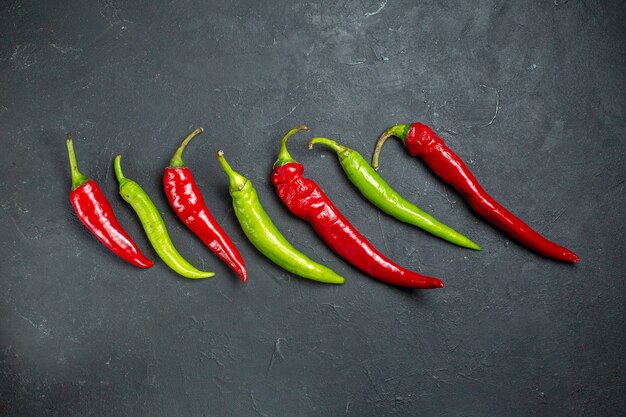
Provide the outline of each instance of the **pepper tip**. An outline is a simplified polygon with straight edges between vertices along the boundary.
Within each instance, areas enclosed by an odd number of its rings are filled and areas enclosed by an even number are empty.
[[[135,260],[135,262],[133,262],[134,265],[140,268],[145,269],[151,268],[154,264],[155,263],[151,260],[146,258],[142,259]]]
[[[422,284],[416,288],[427,289],[431,289],[444,288],[445,285],[443,281],[437,278],[431,277],[427,277],[428,279],[427,281],[420,283]]]

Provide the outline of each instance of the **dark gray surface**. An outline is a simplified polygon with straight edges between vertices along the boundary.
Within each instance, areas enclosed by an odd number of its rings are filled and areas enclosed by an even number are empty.
[[[4,1],[0,7],[0,167],[0,414],[7,416],[383,416],[602,416],[619,415],[625,404],[624,188],[625,166],[624,3],[583,0],[454,3],[447,1],[289,2],[91,1]],[[353,223],[385,253],[412,269],[445,279],[446,289],[425,292],[401,291],[368,278],[334,256],[307,226],[288,213],[275,196],[268,177],[283,132],[303,122],[316,134],[335,137],[369,157],[377,135],[389,125],[417,120],[430,124],[469,165],[488,191],[540,232],[577,252],[583,261],[574,267],[537,257],[477,218],[457,196],[395,142],[385,145],[381,174],[404,195],[483,246],[482,253],[458,248],[378,213],[353,190],[328,151],[306,152],[306,135],[295,136],[289,149]],[[74,132],[80,168],[100,183],[120,219],[145,252],[155,258],[135,216],[117,194],[111,158],[122,152],[126,174],[144,186],[161,210],[179,249],[193,264],[216,271],[217,279],[195,283],[178,277],[160,261],[148,271],[137,270],[107,252],[78,222],[67,200],[70,182],[64,139],[66,131]],[[294,245],[348,278],[343,287],[319,285],[288,274],[266,260],[246,241],[230,208],[226,179],[213,155],[221,147],[235,168],[252,179],[269,214]],[[206,129],[185,155],[212,210],[240,248],[251,276],[245,286],[186,230],[168,208],[160,183],[162,170],[182,136],[199,125]]]

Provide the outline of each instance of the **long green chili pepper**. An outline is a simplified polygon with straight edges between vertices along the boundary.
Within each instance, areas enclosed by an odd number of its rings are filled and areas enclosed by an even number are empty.
[[[313,145],[320,144],[327,146],[336,152],[341,166],[348,178],[368,200],[382,211],[401,221],[418,227],[432,234],[459,246],[476,250],[480,250],[479,246],[469,239],[436,219],[405,199],[390,186],[370,165],[359,153],[354,150],[339,144],[329,138],[315,137],[310,140],[308,147],[312,149]]]
[[[260,204],[256,191],[249,180],[232,169],[224,157],[224,152],[220,150],[217,154],[218,159],[230,182],[229,191],[232,198],[235,214],[245,234],[252,244],[263,254],[273,262],[282,268],[301,277],[321,282],[335,284],[343,284],[345,279],[328,268],[315,262],[293,247],[278,230]]]
[[[114,166],[115,174],[119,183],[119,192],[123,199],[130,204],[138,216],[141,222],[147,236],[158,255],[170,268],[179,274],[187,278],[196,279],[213,277],[215,273],[198,270],[181,256],[174,246],[170,238],[161,215],[147,194],[136,182],[124,177],[121,166],[121,155],[116,155],[114,162]]]

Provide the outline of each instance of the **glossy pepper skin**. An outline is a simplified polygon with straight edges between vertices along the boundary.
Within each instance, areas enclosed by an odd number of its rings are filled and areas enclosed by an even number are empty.
[[[381,135],[377,142],[372,161],[373,168],[378,168],[378,157],[383,144],[391,136],[397,137],[402,140],[410,155],[419,157],[444,181],[449,184],[459,192],[469,204],[475,212],[528,248],[543,256],[565,262],[579,262],[579,257],[568,249],[546,239],[501,205],[485,191],[465,164],[444,142],[431,128],[421,123],[414,123],[410,125],[399,125],[391,127]]]
[[[343,284],[345,279],[328,268],[315,262],[293,247],[277,229],[261,205],[255,189],[249,180],[232,169],[224,157],[224,153],[220,150],[217,154],[218,159],[230,182],[229,190],[232,200],[235,214],[245,234],[250,241],[263,255],[282,268],[301,277],[329,284]]]
[[[481,248],[469,239],[448,226],[440,222],[404,198],[387,183],[370,165],[359,153],[352,149],[341,145],[331,139],[319,137],[315,137],[310,140],[308,148],[312,149],[315,144],[320,144],[328,147],[335,151],[341,166],[351,183],[374,205],[387,214],[401,221],[418,227],[436,236],[462,247],[477,250]]]
[[[173,156],[168,167],[164,170],[163,183],[165,193],[170,204],[176,214],[195,235],[199,237],[208,248],[212,251],[236,273],[244,283],[247,278],[247,271],[242,257],[234,244],[212,215],[206,205],[190,169],[185,165],[182,159],[182,154],[186,146],[194,137],[203,132],[200,127],[189,134],[184,140]]]
[[[272,183],[276,188],[278,196],[293,214],[310,223],[316,232],[334,252],[368,275],[388,284],[402,287],[427,289],[444,287],[443,282],[436,278],[425,276],[401,267],[383,255],[364,237],[353,226],[341,213],[315,182],[302,176],[305,167],[293,160],[286,148],[286,141],[295,133],[302,130],[308,131],[307,126],[298,126],[287,133],[282,141],[280,151],[271,176]]]
[[[121,166],[121,156],[117,155],[114,161],[114,167],[116,176],[119,182],[119,192],[123,199],[129,203],[138,216],[146,234],[153,247],[161,259],[173,270],[182,276],[187,278],[194,279],[209,278],[215,275],[213,272],[207,272],[199,270],[193,266],[181,256],[174,246],[170,238],[163,220],[158,210],[154,205],[147,194],[136,182],[124,177]]]
[[[66,141],[70,161],[72,180],[72,189],[70,195],[70,201],[79,219],[96,238],[116,255],[139,268],[148,268],[153,266],[153,262],[145,257],[140,251],[135,243],[123,229],[117,220],[110,204],[96,182],[82,174],[78,169],[71,134],[68,133]]]

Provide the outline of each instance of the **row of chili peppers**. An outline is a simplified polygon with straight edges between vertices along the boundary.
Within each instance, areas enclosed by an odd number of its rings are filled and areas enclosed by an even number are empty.
[[[370,202],[389,215],[462,247],[480,250],[478,245],[423,211],[396,192],[376,171],[382,144],[390,137],[400,138],[412,156],[420,157],[435,174],[458,191],[478,214],[528,248],[543,256],[564,262],[578,262],[578,256],[571,251],[546,239],[494,200],[481,186],[465,164],[432,129],[420,122],[390,127],[378,138],[371,165],[356,151],[327,138],[317,137],[310,140],[308,147],[323,145],[334,151],[347,177]],[[310,223],[316,232],[335,253],[369,276],[395,286],[426,289],[444,287],[443,282],[437,278],[425,276],[400,266],[376,249],[343,215],[315,182],[303,176],[304,167],[292,158],[286,147],[288,139],[298,131],[310,131],[306,126],[298,126],[284,135],[270,179],[280,199],[294,215]],[[326,283],[341,284],[345,279],[325,266],[314,261],[293,247],[274,225],[262,206],[250,180],[233,170],[226,160],[222,150],[216,155],[229,180],[229,188],[235,214],[247,238],[262,254],[287,271],[305,278]],[[182,160],[182,154],[191,140],[203,131],[200,127],[189,134],[176,151],[163,175],[164,191],[173,210],[188,228],[192,231],[245,282],[247,278],[246,266],[237,248],[209,211],[191,172]],[[71,165],[72,185],[70,200],[81,222],[111,251],[137,267],[148,268],[153,265],[119,224],[108,201],[97,184],[78,170],[72,139],[69,133],[66,141]],[[114,160],[114,169],[119,185],[119,193],[133,208],[140,220],[147,236],[158,256],[174,271],[187,278],[211,278],[215,273],[199,270],[192,265],[175,249],[161,215],[145,191],[135,182],[124,176],[119,155]]]

